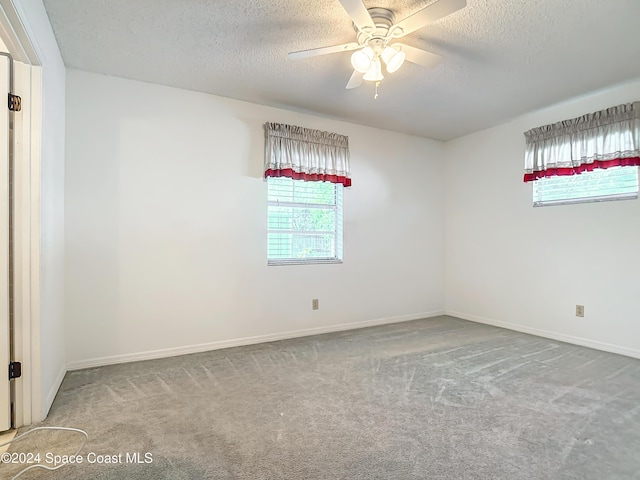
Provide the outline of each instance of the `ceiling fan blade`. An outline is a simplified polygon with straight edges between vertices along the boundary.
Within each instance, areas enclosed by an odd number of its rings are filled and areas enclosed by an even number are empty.
[[[354,70],[354,71],[350,79],[345,88],[347,89],[351,89],[359,87],[363,82],[363,80],[364,74]]]
[[[340,52],[345,51],[351,51],[363,47],[357,43],[353,42],[347,44],[325,47],[294,52],[289,53],[288,55],[290,59],[301,59],[316,56]]]
[[[362,31],[368,28],[372,30],[372,31],[376,29],[375,25],[367,9],[361,0],[339,0],[345,10],[349,15],[358,29]]]
[[[438,0],[419,11],[396,24],[396,27],[402,28],[402,33],[399,37],[407,35],[423,27],[429,23],[434,22],[463,8],[466,7],[466,0]]]
[[[404,44],[400,43],[393,43],[393,46],[399,46],[406,55],[406,60],[413,63],[423,66],[428,67],[433,67],[437,65],[442,60],[441,56],[427,51]]]

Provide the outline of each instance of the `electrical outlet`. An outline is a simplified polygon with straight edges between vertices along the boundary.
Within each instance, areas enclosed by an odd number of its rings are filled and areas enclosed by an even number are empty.
[[[576,312],[575,310],[576,317],[584,317],[584,306],[582,305],[576,305]]]
[[[318,299],[312,299],[312,310],[318,310],[319,308],[319,303]]]

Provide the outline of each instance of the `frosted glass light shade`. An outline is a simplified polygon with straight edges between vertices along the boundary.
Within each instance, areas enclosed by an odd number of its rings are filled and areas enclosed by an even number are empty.
[[[369,81],[381,81],[384,77],[382,73],[381,64],[379,58],[376,58],[371,62],[371,66],[362,79]]]
[[[354,52],[351,57],[351,62],[354,69],[360,73],[365,73],[370,70],[372,64],[372,60],[374,56],[373,50],[369,47],[366,47],[362,49]]]
[[[387,71],[390,73],[394,73],[396,71],[401,67],[404,62],[406,55],[403,51],[399,51],[392,47],[387,46],[383,51],[381,56],[387,67]]]

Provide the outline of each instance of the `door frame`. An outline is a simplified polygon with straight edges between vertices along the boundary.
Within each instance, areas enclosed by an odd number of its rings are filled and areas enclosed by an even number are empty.
[[[11,322],[12,287],[10,258],[12,246],[11,239],[11,179],[12,169],[10,159],[13,148],[12,144],[11,123],[12,119],[9,109],[8,94],[11,90],[10,85],[11,59],[3,55],[0,59],[0,94],[3,98],[0,102],[0,135],[1,139],[0,144],[0,195],[0,365],[10,363],[12,343]],[[13,384],[8,377],[0,378],[0,431],[9,430],[12,426]]]
[[[46,413],[42,411],[42,398],[40,346],[40,255],[41,185],[42,77],[41,63],[14,0],[0,0],[0,35],[14,60],[14,93],[22,98],[22,112],[15,114],[14,195],[14,313],[13,338],[14,360],[22,362],[22,377],[13,380],[13,428],[19,427],[43,420]]]

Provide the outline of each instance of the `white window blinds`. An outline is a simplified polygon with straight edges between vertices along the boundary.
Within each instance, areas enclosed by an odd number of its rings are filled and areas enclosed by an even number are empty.
[[[580,203],[592,201],[617,200],[638,198],[638,167],[613,167],[608,169],[599,169],[577,175],[548,177],[539,179],[533,183],[533,196],[534,206],[539,206],[572,203]]]

